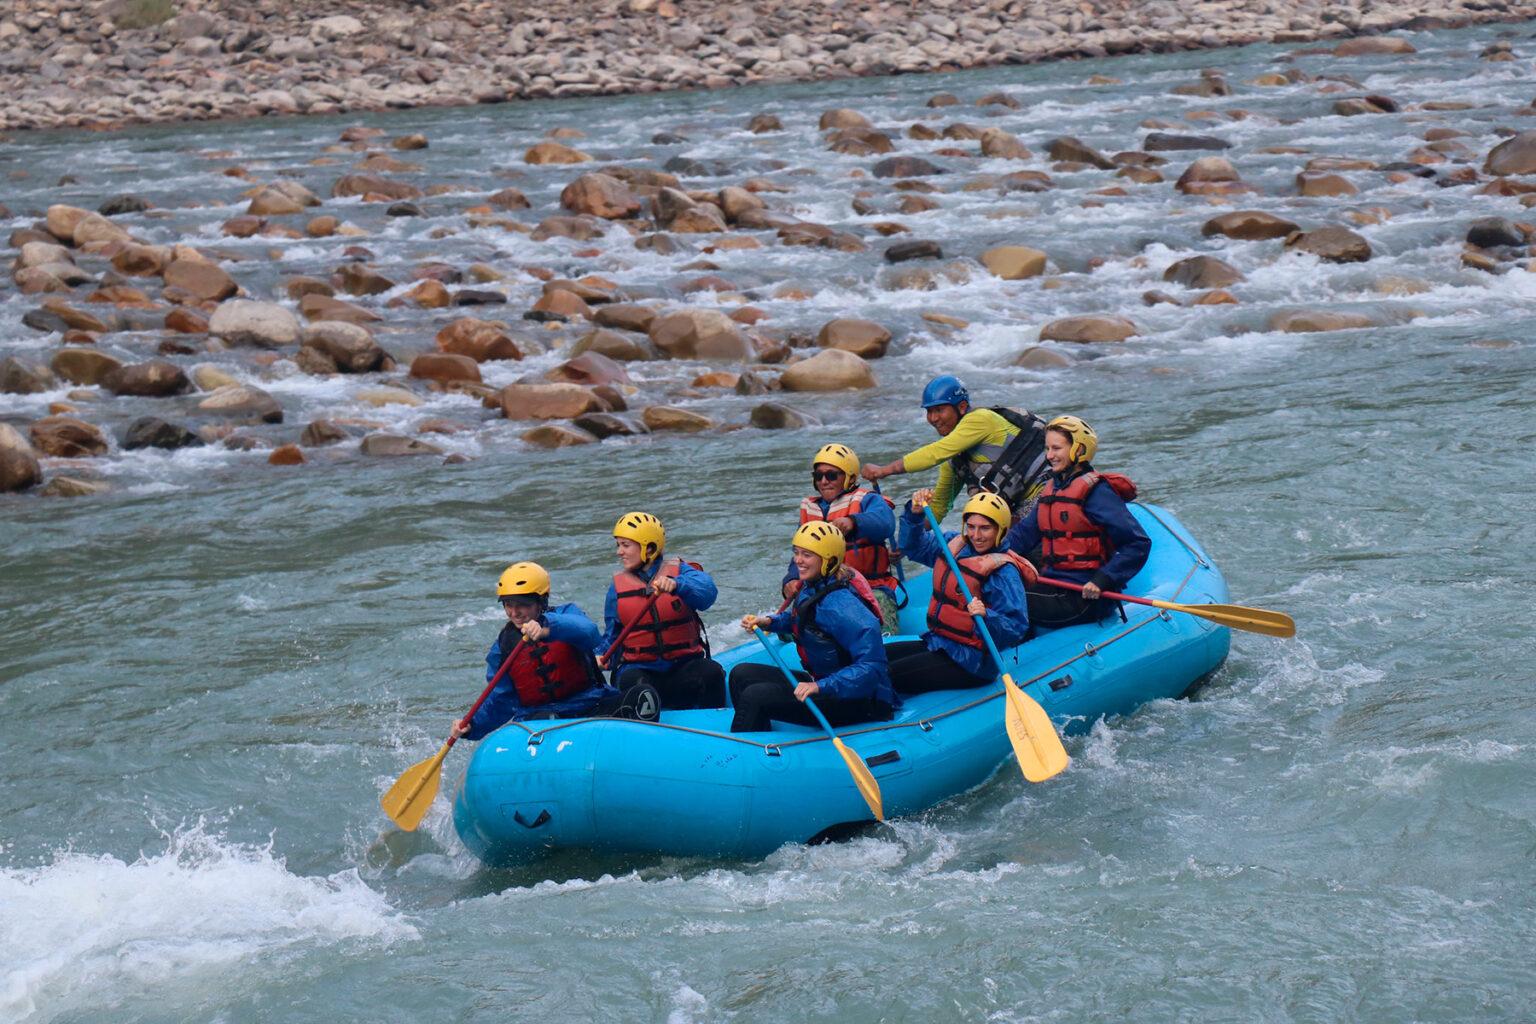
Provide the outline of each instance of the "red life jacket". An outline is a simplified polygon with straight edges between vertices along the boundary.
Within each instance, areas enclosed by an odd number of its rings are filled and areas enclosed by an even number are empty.
[[[1041,539],[1044,568],[1074,571],[1091,571],[1102,567],[1114,553],[1113,544],[1104,529],[1087,517],[1083,507],[1091,490],[1101,481],[1107,484],[1125,501],[1133,500],[1137,493],[1134,483],[1122,474],[1096,472],[1091,469],[1073,478],[1065,487],[1058,488],[1054,476],[1047,484],[1039,499],[1036,512]]]
[[[622,659],[630,664],[690,657],[704,652],[702,625],[697,613],[673,593],[660,595],[656,602],[625,638],[622,647]],[[640,617],[652,593],[651,584],[632,573],[621,570],[613,578],[617,601],[617,617],[622,629]],[[682,562],[678,560],[661,572],[676,579]],[[702,569],[698,564],[689,563],[694,569]]]
[[[508,672],[519,699],[524,706],[533,707],[564,699],[591,687],[596,684],[595,667],[591,655],[565,642],[550,641],[542,643],[523,643],[514,657]]]
[[[864,576],[870,585],[895,590],[898,584],[891,572],[891,555],[887,543],[858,538],[849,540],[844,563]],[[800,507],[800,525],[818,521],[830,521],[844,517],[852,517],[863,509],[865,501],[873,495],[893,508],[895,503],[867,489],[859,487],[845,492],[828,504],[827,512],[823,514],[817,496],[804,498]]]
[[[842,589],[849,589],[872,614],[878,624],[884,621],[869,580],[854,569],[846,579],[841,577],[818,591],[804,601],[796,603],[791,610],[791,632],[803,666],[809,666],[806,651],[802,644],[803,637],[807,632],[813,634],[821,641],[832,646],[838,651],[841,667],[846,667],[852,660],[848,652],[828,633],[815,624],[815,607],[830,594]]]
[[[974,620],[967,608],[967,602],[946,559],[935,564],[927,623],[930,631],[942,637],[980,650],[985,644],[976,631]],[[956,559],[972,597],[981,597],[986,578],[1005,565],[1012,565],[1019,570],[1027,585],[1034,577],[1034,567],[1015,552],[994,552]]]

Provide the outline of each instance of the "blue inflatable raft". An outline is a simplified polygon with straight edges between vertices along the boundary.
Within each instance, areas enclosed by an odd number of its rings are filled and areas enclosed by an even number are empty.
[[[665,711],[657,724],[607,718],[510,723],[478,743],[454,803],[454,825],[467,848],[490,865],[518,864],[556,848],[756,859],[787,843],[804,843],[870,821],[870,814],[839,755],[821,730],[776,723],[773,732],[730,734],[730,710]],[[1198,617],[1124,604],[1125,620],[1116,614],[1099,623],[1044,632],[1003,655],[1014,678],[1068,734],[1082,733],[1101,717],[1129,712],[1148,700],[1184,696],[1221,665],[1230,649],[1230,630]],[[838,734],[866,760],[882,791],[886,817],[914,815],[984,782],[1013,754],[1005,730],[1001,684],[981,689],[929,693],[908,698],[892,721],[846,727]],[[1227,602],[1226,581],[1184,527],[1166,510],[1138,503],[1131,508],[1152,539],[1151,556],[1126,593],[1191,604]],[[903,634],[922,632],[931,577],[926,573],[907,579],[910,600],[900,619]],[[727,671],[738,662],[768,660],[755,642],[716,655]],[[780,654],[798,668],[795,648],[785,644]]]

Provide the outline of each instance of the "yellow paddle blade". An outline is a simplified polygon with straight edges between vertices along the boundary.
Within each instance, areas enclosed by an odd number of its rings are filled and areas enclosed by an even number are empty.
[[[1153,599],[1150,603],[1155,607],[1183,612],[1207,619],[1232,628],[1283,638],[1294,637],[1296,630],[1294,620],[1284,613],[1238,605],[1214,604],[1186,605]]]
[[[878,784],[867,766],[859,755],[848,747],[840,738],[833,736],[832,741],[835,747],[846,763],[850,773],[862,797],[868,805],[876,820],[884,821],[882,798]]]
[[[446,743],[435,755],[413,766],[400,776],[396,783],[381,797],[380,804],[387,816],[403,831],[413,831],[418,827],[439,791],[441,767],[451,744]]]
[[[1008,674],[1003,674],[1005,693],[1005,727],[1024,777],[1031,782],[1042,782],[1063,771],[1071,761],[1052,723],[1043,707],[1016,685]]]

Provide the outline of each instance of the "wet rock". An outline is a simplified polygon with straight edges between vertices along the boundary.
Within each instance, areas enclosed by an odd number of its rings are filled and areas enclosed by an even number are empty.
[[[1167,268],[1162,276],[1164,281],[1175,283],[1187,288],[1203,289],[1224,287],[1245,280],[1244,276],[1237,268],[1217,258],[1208,256],[1195,256],[1178,261]]]
[[[419,217],[424,216],[424,211],[417,203],[402,200],[391,205],[386,209],[386,216],[393,217]]]
[[[18,357],[10,356],[0,360],[0,393],[27,394],[46,392],[56,387],[55,374],[46,367]]]
[[[887,263],[897,263],[920,259],[943,259],[942,249],[938,242],[929,240],[912,240],[897,243],[890,246],[884,251],[884,257]]]
[[[624,334],[613,330],[597,329],[582,337],[571,350],[573,357],[589,352],[620,361],[641,361],[661,358],[661,354],[649,341],[648,337]]]
[[[1222,235],[1241,240],[1254,240],[1282,238],[1299,229],[1294,222],[1263,211],[1245,210],[1222,214],[1207,221],[1202,228],[1202,234],[1208,237]]]
[[[1510,220],[1500,217],[1488,217],[1477,219],[1471,225],[1465,238],[1468,243],[1484,248],[1491,248],[1505,246],[1522,246],[1526,244],[1526,237]]]
[[[393,363],[365,327],[341,321],[318,321],[303,330],[302,348],[316,351],[332,362],[340,373],[364,373],[387,369]]]
[[[58,313],[44,309],[31,309],[22,315],[22,324],[30,328],[45,333],[57,333],[62,334],[71,329],[70,325]]]
[[[661,187],[652,201],[656,223],[660,228],[677,233],[709,233],[726,231],[726,225],[723,212],[712,203],[697,203],[681,190]]]
[[[1092,147],[1073,137],[1058,137],[1047,142],[1047,153],[1052,161],[1082,163],[1106,170],[1116,168],[1114,162]]]
[[[36,492],[42,497],[85,497],[107,492],[110,488],[104,482],[65,476],[53,476]]]
[[[507,333],[504,324],[466,317],[454,321],[443,327],[435,337],[435,343],[440,350],[447,353],[467,356],[479,363],[504,360],[522,360],[523,352]]]
[[[65,415],[53,415],[34,422],[29,427],[30,440],[37,452],[47,456],[63,458],[81,458],[98,456],[108,453],[109,445],[106,435],[97,427],[82,420]]]
[[[395,457],[425,455],[444,455],[444,449],[419,439],[386,433],[373,433],[364,437],[361,443],[360,450],[363,455],[373,457]]]
[[[507,304],[507,298],[503,293],[479,289],[466,289],[455,291],[452,295],[452,305],[459,306],[502,305]],[[543,319],[541,316],[533,319]]]
[[[782,123],[776,115],[763,113],[752,116],[747,125],[747,130],[752,133],[759,134],[782,131],[783,127]]]
[[[151,416],[135,419],[128,427],[123,437],[122,446],[126,451],[144,448],[176,449],[204,445],[203,440],[186,426]]]
[[[647,333],[658,312],[654,307],[639,304],[617,303],[601,306],[594,314],[594,321],[601,326],[623,330]]]
[[[512,384],[501,389],[499,397],[502,413],[506,419],[571,419],[586,413],[609,411],[602,400],[587,387],[568,383]]]
[[[536,447],[544,449],[556,449],[573,446],[596,443],[600,438],[578,427],[552,424],[547,424],[526,431],[520,435],[521,440]]]
[[[573,419],[573,426],[599,439],[617,436],[622,437],[648,434],[649,430],[644,424],[630,416],[620,415],[612,413],[599,412],[584,414]]]
[[[82,386],[101,385],[110,374],[122,368],[124,364],[116,358],[91,348],[70,347],[57,352],[50,362],[51,371],[70,383]]]
[[[1378,114],[1390,112],[1388,108],[1375,102],[1369,98],[1347,98],[1336,101],[1333,106],[1333,113],[1340,116],[1353,116],[1371,114]]]
[[[1110,315],[1086,315],[1069,317],[1051,321],[1041,328],[1039,337],[1041,341],[1049,340],[1076,343],[1099,343],[1122,342],[1138,333],[1136,326],[1129,318]]]
[[[132,277],[146,277],[160,275],[166,267],[169,251],[162,247],[134,244],[123,245],[113,256],[111,261],[113,268],[120,273]]]
[[[817,344],[824,349],[836,349],[853,353],[864,359],[880,358],[885,355],[893,334],[882,325],[869,320],[853,318],[840,318],[830,321],[821,327],[817,337]]]
[[[381,317],[371,311],[347,302],[316,293],[303,295],[300,301],[300,311],[309,321],[342,321],[361,325],[379,321]]]
[[[827,111],[822,114],[818,122],[818,131],[847,129],[872,129],[872,123],[863,115],[856,111],[849,108],[837,108]]]
[[[743,371],[739,376],[733,390],[738,394],[752,396],[766,394],[781,389],[777,377],[771,377],[752,371]]]
[[[85,217],[81,218],[75,226],[73,234],[73,243],[77,248],[95,243],[112,242],[129,243],[133,241],[132,236],[125,230],[100,214],[88,213]]]
[[[625,183],[606,174],[598,173],[589,173],[580,176],[567,185],[560,194],[560,206],[577,214],[583,214],[608,219],[621,219],[638,215],[641,209],[641,202]]]
[[[1302,171],[1296,177],[1296,184],[1299,195],[1310,197],[1329,197],[1355,195],[1359,190],[1347,179],[1338,174],[1310,172]]]
[[[342,427],[329,420],[323,419],[317,419],[308,424],[300,435],[300,444],[309,447],[319,447],[350,440],[351,435]]]
[[[87,210],[62,204],[53,204],[48,207],[45,214],[45,226],[47,231],[63,243],[72,244],[75,227],[85,218],[91,215]]]
[[[16,492],[28,489],[42,482],[43,476],[36,452],[26,438],[13,427],[0,421],[0,492]]]
[[[1175,187],[1180,192],[1193,195],[1220,194],[1241,190],[1242,182],[1234,166],[1223,157],[1201,157],[1194,161],[1183,173],[1177,181]]]
[[[380,274],[371,267],[363,263],[354,262],[341,265],[332,274],[332,282],[338,291],[355,296],[364,296],[381,294],[395,288],[397,283]]]
[[[1013,366],[1037,370],[1043,370],[1067,368],[1073,364],[1073,360],[1054,350],[1039,345],[1026,348],[1013,362]]]
[[[652,323],[648,333],[653,344],[670,358],[745,361],[753,357],[753,346],[738,324],[718,310],[698,309],[682,309],[659,316]]]
[[[581,319],[590,320],[593,314],[591,309],[579,295],[567,290],[552,290],[544,293],[532,308],[531,313],[546,315],[534,319]]]
[[[1332,226],[1296,233],[1287,238],[1285,244],[1286,248],[1315,255],[1327,262],[1343,263],[1368,261],[1372,255],[1372,249],[1366,239],[1354,232],[1341,227]]]
[[[1167,152],[1213,150],[1218,151],[1225,150],[1231,147],[1231,143],[1216,137],[1200,135],[1176,134],[1160,132],[1152,132],[1147,135],[1142,147],[1145,152]]]
[[[1013,134],[998,128],[989,128],[983,132],[980,138],[980,151],[983,156],[993,158],[1026,160],[1032,157],[1031,151]]]
[[[780,379],[781,386],[787,391],[831,391],[874,387],[877,383],[872,370],[864,360],[855,354],[838,349],[826,349],[811,357],[787,367]]]
[[[274,303],[232,299],[221,303],[214,311],[209,322],[209,331],[231,345],[248,345],[275,349],[298,343],[301,330],[298,320],[288,309]]]
[[[179,366],[162,360],[153,360],[148,362],[124,365],[109,372],[101,379],[101,385],[116,395],[140,397],[167,397],[191,391],[191,383]]]
[[[40,241],[28,241],[21,245],[14,265],[19,268],[37,267],[55,264],[66,265],[73,263],[73,257],[69,250],[62,245]]]
[[[1231,95],[1231,90],[1220,71],[1216,69],[1208,68],[1202,70],[1199,81],[1178,85],[1170,91],[1176,95],[1203,97],[1219,97]]]
[[[376,407],[395,405],[402,405],[410,407],[419,407],[424,404],[423,399],[414,393],[401,387],[391,386],[380,386],[360,389],[351,395],[355,400]]]
[[[641,417],[645,426],[652,432],[671,431],[694,433],[712,428],[716,424],[708,417],[679,408],[664,406],[651,406],[643,410]]]
[[[429,279],[421,281],[402,295],[392,300],[387,304],[392,306],[398,303],[408,303],[424,309],[434,309],[445,308],[452,304],[453,297],[441,281]]]
[[[750,425],[759,429],[772,430],[799,429],[820,424],[820,420],[780,403],[766,402],[752,407],[749,418]]]
[[[1333,47],[1333,55],[1343,57],[1375,55],[1409,54],[1417,52],[1414,46],[1405,39],[1387,36],[1351,38]]]
[[[1490,150],[1483,167],[1485,173],[1499,176],[1536,174],[1536,131],[1528,131],[1505,140]]]
[[[103,216],[109,217],[144,212],[151,208],[151,204],[142,197],[130,194],[123,194],[108,199],[102,202],[96,211]]]
[[[523,157],[525,163],[532,165],[565,164],[573,164],[591,161],[591,157],[585,153],[557,142],[543,140],[526,150]]]
[[[284,415],[280,403],[266,391],[250,385],[232,384],[216,389],[197,405],[200,411],[220,416],[227,420],[239,423],[283,423]]]
[[[349,174],[339,179],[333,186],[331,192],[332,197],[338,198],[355,196],[380,201],[412,200],[422,198],[423,194],[420,189],[410,184],[370,174]]]
[[[276,188],[267,187],[259,190],[251,198],[247,208],[247,215],[260,217],[293,215],[303,213],[305,204]]]
[[[572,383],[595,387],[604,384],[629,383],[631,379],[628,373],[618,361],[593,351],[586,351],[550,369],[545,375],[549,381]]]
[[[1273,315],[1267,321],[1267,330],[1289,333],[1312,333],[1365,328],[1373,325],[1371,318],[1360,314],[1323,310],[1279,312]]]
[[[268,458],[268,464],[276,466],[291,466],[304,464],[306,460],[301,449],[298,445],[290,443],[279,446],[272,451]]]
[[[996,277],[1005,280],[1019,280],[1040,276],[1046,270],[1047,256],[1043,251],[1023,246],[1001,246],[984,251],[979,258],[983,266]]]
[[[514,188],[505,188],[489,196],[486,201],[491,206],[504,210],[528,209],[532,204],[522,192]]]
[[[529,236],[532,241],[545,241],[551,238],[562,237],[580,241],[588,241],[602,237],[607,229],[601,219],[588,216],[551,216],[540,221]]]
[[[483,382],[477,361],[468,356],[443,353],[422,353],[414,358],[411,362],[408,375],[413,378],[445,383],[457,381]]]
[[[728,371],[711,371],[699,375],[690,382],[690,386],[695,387],[734,389],[740,378],[740,374]]]
[[[943,169],[923,158],[912,156],[894,156],[876,163],[871,172],[875,178],[916,178],[945,173]]]
[[[195,386],[200,390],[207,392],[215,391],[222,387],[235,385],[240,382],[231,374],[219,367],[208,363],[195,365],[191,370],[189,376]]]

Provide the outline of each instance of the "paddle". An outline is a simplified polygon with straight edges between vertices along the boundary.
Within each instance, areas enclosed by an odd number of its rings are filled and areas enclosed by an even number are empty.
[[[1102,590],[1103,597],[1162,609],[1187,613],[1234,628],[1276,637],[1289,638],[1296,634],[1295,624],[1290,616],[1274,611],[1238,605],[1219,604],[1189,605],[1132,596]],[[1038,582],[1052,586],[1079,591],[1083,590],[1083,585],[1040,575]]]
[[[814,715],[831,740],[837,751],[844,760],[858,790],[877,820],[884,820],[881,794],[876,780],[860,756],[849,748],[833,730],[829,723],[812,699],[808,698],[803,702]],[[792,689],[798,685],[798,681],[780,658],[777,651],[770,645],[766,636],[760,629],[754,628],[753,633],[785,677]]]
[[[1069,763],[1069,758],[1048,716],[1042,707],[1019,687],[1004,668],[1000,654],[981,615],[972,615],[977,631],[985,643],[1001,674],[1006,696],[1005,705],[1005,727],[1024,777],[1031,782],[1045,781],[1065,769]],[[967,604],[973,599],[953,553],[949,550],[938,521],[930,507],[924,504],[924,512],[937,539],[939,547]]]
[[[385,813],[404,831],[415,831],[433,802],[439,789],[441,767],[448,752],[458,740],[459,736],[451,735],[436,754],[408,769],[381,798],[380,803]],[[508,670],[524,641],[520,638],[474,704],[460,721],[468,722],[480,708]]]

